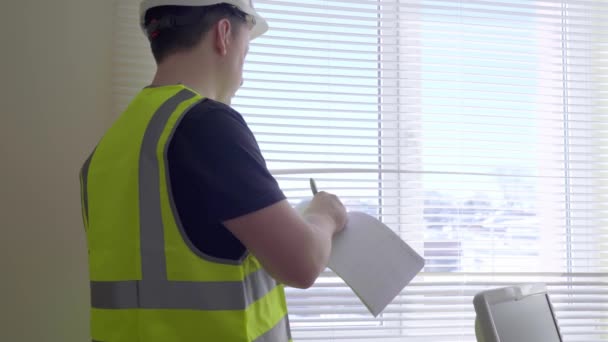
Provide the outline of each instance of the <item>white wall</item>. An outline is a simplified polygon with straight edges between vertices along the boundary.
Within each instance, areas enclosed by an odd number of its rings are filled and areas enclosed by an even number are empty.
[[[110,122],[110,79],[113,0],[60,0],[50,1],[20,0],[2,2],[0,26],[0,107],[2,112],[0,124],[0,221],[2,232],[0,243],[0,342],[56,342],[89,341],[88,291],[86,249],[80,211],[78,171],[82,162]]]

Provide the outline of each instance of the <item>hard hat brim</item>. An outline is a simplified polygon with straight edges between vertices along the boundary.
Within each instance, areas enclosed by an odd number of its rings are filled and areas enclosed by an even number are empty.
[[[171,5],[180,6],[208,6],[223,3],[230,4],[238,8],[245,13],[254,17],[255,19],[255,23],[250,33],[250,41],[262,35],[267,32],[269,27],[267,21],[262,16],[257,13],[253,7],[248,5],[247,1],[231,0],[143,0],[140,4],[140,27],[146,36],[145,21],[145,15],[148,10],[154,7]]]

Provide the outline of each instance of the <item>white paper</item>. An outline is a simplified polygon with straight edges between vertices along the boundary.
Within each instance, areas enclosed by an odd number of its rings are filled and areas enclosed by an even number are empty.
[[[424,259],[419,255],[388,227],[374,217],[361,212],[349,212],[346,228],[340,233],[334,236],[331,254],[328,267],[332,269],[356,294],[374,316],[380,314],[385,308],[421,270],[424,265]]]

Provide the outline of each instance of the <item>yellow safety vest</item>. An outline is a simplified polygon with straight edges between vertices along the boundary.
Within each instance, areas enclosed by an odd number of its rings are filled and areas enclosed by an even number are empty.
[[[291,341],[284,290],[264,269],[253,255],[249,254],[239,261],[222,260],[202,254],[192,246],[180,224],[171,193],[167,163],[167,150],[174,131],[184,114],[204,98],[192,90],[180,85],[143,89],[102,139],[82,168],[81,179],[83,217],[87,235],[91,286],[91,320],[92,340],[102,342],[230,342],[234,341],[279,342]]]

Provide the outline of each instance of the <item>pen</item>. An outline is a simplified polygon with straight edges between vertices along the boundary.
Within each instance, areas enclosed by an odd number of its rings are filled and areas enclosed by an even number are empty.
[[[316,195],[318,192],[316,185],[316,184],[313,178],[310,178],[310,185],[313,195]]]

